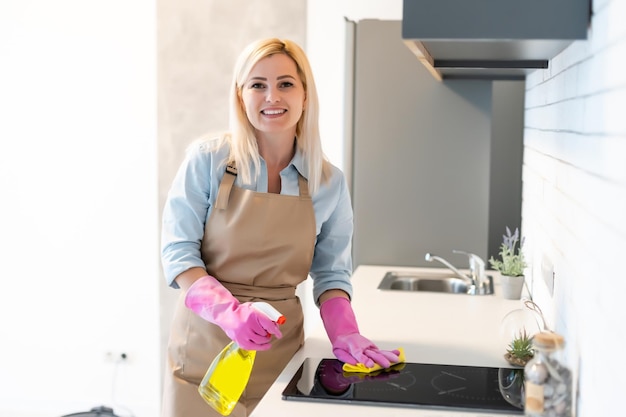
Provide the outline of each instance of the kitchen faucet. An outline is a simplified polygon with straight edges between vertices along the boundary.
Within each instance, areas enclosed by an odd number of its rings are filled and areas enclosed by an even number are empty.
[[[470,283],[470,288],[467,294],[482,295],[486,295],[493,294],[493,284],[490,277],[486,276],[485,271],[485,262],[478,255],[463,251],[453,250],[454,253],[467,255],[469,260],[469,276],[459,270],[443,258],[427,253],[425,256],[425,260],[429,262],[435,260],[443,264],[447,267],[459,277],[465,281]]]

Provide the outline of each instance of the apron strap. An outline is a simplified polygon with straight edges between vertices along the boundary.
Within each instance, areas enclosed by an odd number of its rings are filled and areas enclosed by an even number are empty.
[[[308,198],[309,196],[308,182],[307,181],[303,176],[298,173],[298,179],[299,187],[300,197],[303,197]]]
[[[215,206],[218,210],[224,210],[227,208],[229,196],[237,175],[237,169],[233,161],[233,163],[227,165],[223,179],[218,190]],[[310,198],[307,180],[298,172],[298,177],[299,193],[300,197]]]
[[[237,170],[233,162],[232,164],[227,165],[225,173],[219,188],[215,206],[219,210],[226,210],[231,190],[237,175]]]

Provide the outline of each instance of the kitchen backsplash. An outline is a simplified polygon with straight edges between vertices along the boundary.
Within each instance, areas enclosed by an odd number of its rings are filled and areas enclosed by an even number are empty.
[[[614,410],[622,408],[619,375],[626,375],[626,366],[620,356],[625,337],[624,327],[616,318],[625,316],[621,304],[626,293],[626,277],[621,267],[626,246],[626,162],[626,118],[623,110],[626,106],[626,26],[622,24],[626,11],[626,0],[595,0],[588,40],[576,42],[550,62],[549,69],[533,72],[526,80],[522,223],[523,233],[526,237],[526,249],[530,255],[532,273],[528,279],[534,298],[545,312],[551,327],[566,336],[568,361],[579,374],[578,416],[589,417],[614,414]]]

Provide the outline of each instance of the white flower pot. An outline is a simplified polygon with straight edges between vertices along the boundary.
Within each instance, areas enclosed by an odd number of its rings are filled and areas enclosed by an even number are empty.
[[[503,298],[507,299],[516,300],[521,299],[522,292],[524,283],[524,276],[515,276],[501,275],[501,286],[502,290]]]

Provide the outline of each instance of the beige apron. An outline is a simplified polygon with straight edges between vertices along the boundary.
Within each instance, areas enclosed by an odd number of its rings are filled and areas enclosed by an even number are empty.
[[[295,294],[296,286],[307,278],[312,260],[316,236],[314,211],[306,180],[299,175],[299,197],[250,191],[234,186],[237,170],[229,166],[220,185],[215,206],[206,224],[201,251],[208,273],[215,277],[241,301],[265,301],[271,304],[288,319],[281,327],[282,339],[273,338],[271,350],[258,352],[248,385],[231,416],[239,417],[248,416],[303,342],[303,314],[299,298]],[[179,298],[172,324],[168,349],[168,365],[165,374],[162,417],[204,417],[220,415],[204,402],[196,389],[212,361],[230,340],[220,328],[203,320],[184,306],[184,292]]]

